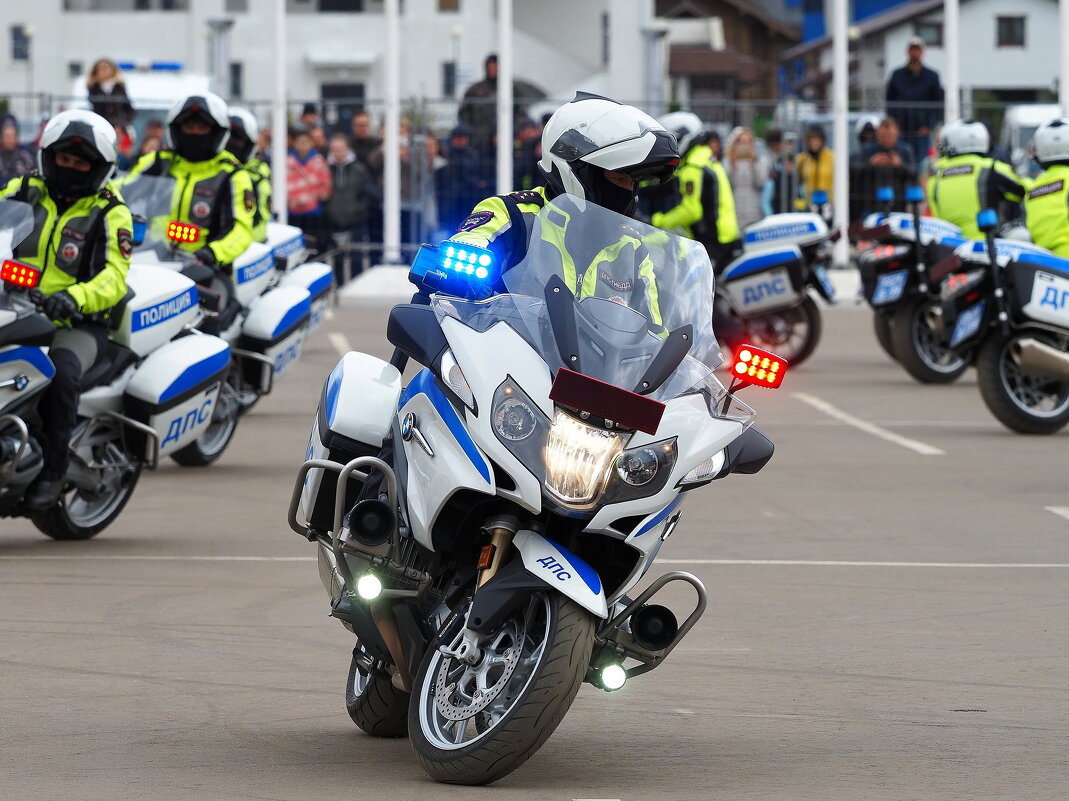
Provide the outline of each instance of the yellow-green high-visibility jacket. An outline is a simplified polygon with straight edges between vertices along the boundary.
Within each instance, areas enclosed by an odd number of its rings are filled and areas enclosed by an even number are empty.
[[[668,229],[681,229],[686,236],[700,242],[708,248],[712,245],[734,242],[741,237],[730,182],[721,164],[713,159],[711,147],[699,144],[689,150],[675,172],[679,184],[680,202],[674,209],[652,214],[651,224],[656,227]]]
[[[551,243],[560,254],[563,279],[579,299],[596,295],[621,302],[645,315],[657,330],[663,328],[654,266],[638,232],[623,231],[618,240],[602,248],[581,271],[577,266],[572,255],[590,250],[590,243],[573,242],[568,239],[569,215],[566,202],[560,202],[552,211],[542,216],[541,240]],[[503,271],[515,267],[526,256],[535,221],[547,201],[545,188],[538,188],[487,198],[479,203],[450,239],[457,242],[490,249],[502,260]],[[626,265],[626,274],[619,272]]]
[[[34,229],[15,249],[13,258],[42,270],[39,289],[46,296],[65,289],[77,303],[81,313],[90,314],[105,312],[125,297],[127,289],[126,279],[133,247],[131,213],[114,188],[106,188],[95,194],[79,199],[61,212],[41,178],[35,174],[12,179],[0,192],[0,196],[29,203],[33,207]]]
[[[267,239],[267,224],[271,219],[271,168],[266,162],[254,157],[244,164],[249,174],[257,201],[257,205],[253,220],[253,237],[255,241],[262,242]]]
[[[1027,227],[1035,243],[1050,250],[1060,257],[1069,258],[1069,165],[1053,165],[1034,179],[1025,199],[1025,207],[1027,218]]]
[[[939,159],[927,185],[928,204],[932,215],[957,225],[968,238],[982,240],[985,236],[976,225],[977,213],[986,208],[998,210],[1006,205],[1019,206],[1026,193],[1025,182],[1014,173],[1011,166],[995,159],[977,154],[963,154]]]
[[[140,174],[170,176],[176,179],[170,219],[200,227],[200,237],[196,242],[181,242],[180,248],[192,253],[208,245],[220,265],[229,265],[245,251],[253,240],[252,228],[257,202],[249,175],[229,152],[224,152],[206,161],[192,163],[168,149],[147,154],[138,161],[123,180],[123,184],[132,183]]]

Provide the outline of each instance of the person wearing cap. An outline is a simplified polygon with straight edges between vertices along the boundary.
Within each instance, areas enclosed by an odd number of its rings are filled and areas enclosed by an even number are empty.
[[[823,128],[814,124],[805,132],[805,147],[797,159],[796,168],[798,179],[803,196],[796,201],[796,209],[801,210],[809,210],[813,204],[812,196],[815,191],[825,191],[829,204],[834,204],[833,183],[834,152],[825,146],[825,136]]]
[[[227,106],[217,95],[207,92],[182,98],[172,108],[167,119],[170,147],[147,154],[137,161],[123,181],[123,186],[132,183],[140,176],[169,176],[176,179],[177,187],[169,219],[196,227],[199,233],[195,240],[179,243],[177,247],[191,254],[196,261],[228,276],[232,269],[232,264],[253,242],[253,221],[257,203],[250,176],[235,157],[224,149],[230,137],[230,120]]]
[[[926,43],[918,36],[914,36],[909,39],[907,46],[908,63],[892,72],[886,87],[886,113],[898,122],[904,139],[911,147],[918,163],[923,162],[929,153],[931,131],[936,127],[941,118],[944,92],[938,73],[921,62]]]
[[[13,179],[0,191],[0,196],[32,205],[34,229],[15,249],[12,258],[41,270],[39,290],[46,298],[41,310],[59,326],[48,351],[56,373],[38,405],[44,442],[42,471],[29,488],[23,502],[30,511],[45,511],[56,505],[66,484],[70,457],[69,443],[76,424],[82,377],[105,355],[108,338],[107,314],[125,297],[133,244],[131,212],[109,183],[117,161],[115,130],[103,117],[85,110],[69,110],[52,117],[42,134],[37,170],[29,175]]]

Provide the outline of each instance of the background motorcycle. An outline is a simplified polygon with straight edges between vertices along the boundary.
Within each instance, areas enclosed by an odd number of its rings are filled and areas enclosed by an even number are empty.
[[[361,729],[377,736],[410,736],[419,764],[439,781],[481,785],[506,775],[532,755],[557,727],[584,680],[608,691],[660,665],[705,610],[706,592],[697,578],[683,572],[661,575],[633,599],[626,594],[641,581],[678,522],[684,494],[733,472],[755,473],[771,458],[773,446],[752,424],[752,411],[738,403],[710,373],[720,354],[711,327],[712,270],[703,247],[564,195],[542,209],[524,262],[501,277],[509,293],[478,301],[496,281],[492,252],[450,243],[421,249],[410,275],[420,289],[411,303],[393,308],[386,336],[397,347],[391,364],[364,353],[347,353],[327,380],[291,501],[288,524],[316,544],[333,615],[357,637],[345,691],[348,713]],[[622,231],[646,244],[656,279],[664,330],[623,302],[622,292],[638,291],[633,247],[596,248],[619,241]],[[787,366],[773,355],[749,347],[731,367],[738,379],[777,387]],[[678,581],[693,586],[697,602],[683,622],[653,597]],[[558,276],[574,248],[599,265],[580,289]],[[399,371],[410,358],[424,366],[404,388]]]

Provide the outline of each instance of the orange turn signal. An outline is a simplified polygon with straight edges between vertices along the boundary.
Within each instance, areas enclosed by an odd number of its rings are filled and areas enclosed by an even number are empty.
[[[167,231],[167,239],[181,243],[194,243],[199,240],[201,231],[200,227],[178,221],[172,221],[168,224]]]
[[[788,367],[788,363],[778,356],[768,351],[749,345],[745,344],[740,346],[736,352],[731,371],[733,377],[740,382],[768,388],[778,388],[781,384]]]
[[[5,260],[0,268],[0,280],[22,288],[34,288],[40,283],[41,271],[34,267],[14,260]]]

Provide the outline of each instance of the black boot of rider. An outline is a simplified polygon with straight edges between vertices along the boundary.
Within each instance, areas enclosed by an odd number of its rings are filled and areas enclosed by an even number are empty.
[[[24,504],[29,511],[42,511],[52,508],[58,501],[66,481],[65,476],[55,477],[50,474],[41,473],[24,495]]]

